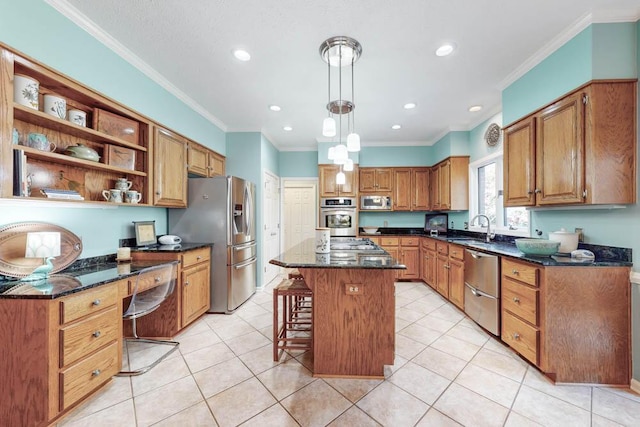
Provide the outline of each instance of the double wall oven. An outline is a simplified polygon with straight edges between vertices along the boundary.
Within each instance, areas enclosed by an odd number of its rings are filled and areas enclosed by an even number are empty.
[[[320,209],[320,226],[329,228],[331,236],[357,236],[357,198],[321,198]]]

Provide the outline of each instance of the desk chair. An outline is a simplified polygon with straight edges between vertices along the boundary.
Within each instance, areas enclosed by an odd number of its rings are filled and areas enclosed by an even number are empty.
[[[137,335],[136,324],[136,319],[152,312],[157,309],[166,298],[171,295],[174,290],[176,281],[175,274],[175,264],[165,264],[146,268],[140,271],[136,277],[129,306],[123,315],[123,319],[132,321],[132,328],[133,338],[124,339],[126,343],[135,342],[139,342],[169,346],[170,350],[166,352],[152,363],[139,369],[128,371],[121,371],[116,376],[133,376],[143,374],[151,369],[163,360],[178,348],[179,342],[172,341],[142,338]]]

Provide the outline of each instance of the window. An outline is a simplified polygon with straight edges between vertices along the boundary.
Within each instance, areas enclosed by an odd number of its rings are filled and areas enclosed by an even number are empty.
[[[529,236],[529,212],[523,207],[503,207],[503,195],[502,191],[503,181],[503,158],[502,153],[497,153],[474,162],[470,164],[470,220],[479,214],[486,215],[490,220],[492,230],[499,234],[522,236]],[[480,218],[475,220],[473,225],[469,224],[469,231],[486,232],[486,219]]]

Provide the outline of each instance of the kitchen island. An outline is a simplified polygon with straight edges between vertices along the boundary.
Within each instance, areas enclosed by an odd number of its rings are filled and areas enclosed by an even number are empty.
[[[313,293],[313,375],[317,377],[370,378],[384,378],[384,365],[392,365],[394,361],[395,339],[395,271],[406,267],[368,240],[351,240],[356,244],[336,245],[332,242],[332,249],[330,253],[316,255],[314,239],[309,239],[272,259],[269,263],[288,268],[297,268]]]

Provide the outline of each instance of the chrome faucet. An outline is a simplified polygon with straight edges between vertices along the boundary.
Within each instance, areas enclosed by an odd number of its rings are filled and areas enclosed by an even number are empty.
[[[494,233],[491,233],[490,222],[490,220],[487,215],[481,214],[475,216],[470,220],[469,225],[473,225],[474,221],[478,218],[485,218],[487,222],[487,227],[486,242],[490,244],[491,240],[495,235]]]

